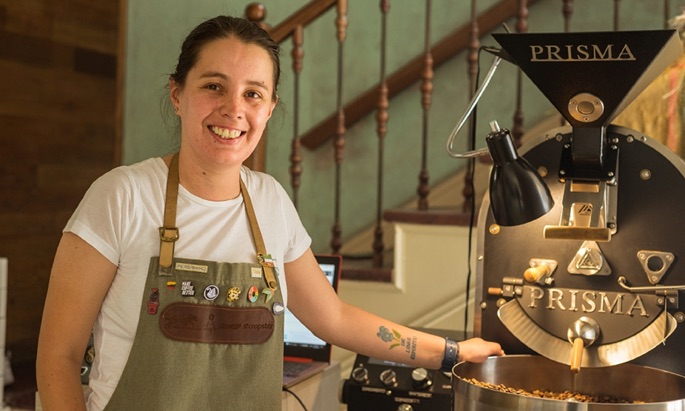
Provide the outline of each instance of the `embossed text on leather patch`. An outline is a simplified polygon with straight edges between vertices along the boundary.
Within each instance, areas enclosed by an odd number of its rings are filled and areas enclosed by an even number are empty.
[[[274,317],[272,312],[264,307],[225,307],[213,305],[178,302],[169,305],[163,309],[159,321],[161,331],[168,338],[179,341],[210,343],[237,344],[258,344],[266,342],[271,337],[274,327]]]

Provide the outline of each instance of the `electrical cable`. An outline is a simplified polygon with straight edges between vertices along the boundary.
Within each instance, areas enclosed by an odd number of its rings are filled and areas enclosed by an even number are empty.
[[[475,188],[475,163],[476,159],[472,157],[469,160],[467,167],[471,177],[469,188],[472,194],[470,200],[470,207],[469,225],[467,245],[467,267],[466,290],[464,321],[464,331],[468,330],[468,323],[470,292],[470,286],[472,277],[473,233],[475,222],[475,208],[476,204],[475,197],[476,193]],[[477,104],[473,108],[470,121],[469,150],[475,150],[476,138],[477,112]],[[478,63],[475,78],[475,84],[478,85],[480,74],[480,53],[485,47],[481,46],[478,51]]]
[[[304,411],[308,411],[305,405],[298,395],[296,394],[291,390],[285,387],[283,387],[283,391],[292,395],[299,403]]]

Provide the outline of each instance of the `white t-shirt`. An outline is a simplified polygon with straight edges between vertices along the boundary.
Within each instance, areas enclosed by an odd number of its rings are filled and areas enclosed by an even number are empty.
[[[93,183],[64,229],[77,235],[87,242],[118,267],[114,280],[105,298],[93,329],[96,358],[90,373],[91,393],[88,404],[89,410],[103,409],[111,396],[122,373],[134,339],[150,258],[159,255],[159,228],[163,223],[164,202],[168,169],[161,158],[154,158],[129,166],[119,167],[105,174]],[[175,244],[175,257],[225,262],[257,262],[256,251],[244,207],[242,196],[228,201],[208,201],[193,195],[180,186],[176,222],[179,229],[179,238]],[[287,305],[287,288],[283,263],[295,260],[303,254],[311,244],[311,239],[304,228],[287,193],[273,177],[242,167],[241,176],[250,194],[267,252],[276,260],[281,292]]]

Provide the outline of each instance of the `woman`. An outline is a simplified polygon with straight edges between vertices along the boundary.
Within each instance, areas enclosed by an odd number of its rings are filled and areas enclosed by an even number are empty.
[[[309,246],[311,242],[283,188],[272,178],[241,166],[258,144],[275,106],[280,70],[278,47],[265,32],[244,19],[222,16],[201,23],[185,40],[175,72],[169,77],[170,100],[181,122],[181,141],[179,153],[112,170],[94,183],[68,223],[56,253],[42,321],[37,360],[38,389],[44,410],[101,410],[280,409],[284,305],[321,338],[349,350],[384,359],[435,369],[452,366],[457,360],[482,361],[491,355],[502,355],[501,346],[477,338],[457,343],[394,324],[340,301],[321,272]],[[90,375],[90,392],[85,401],[78,371],[92,330],[96,355]],[[404,350],[394,349],[388,330],[405,343]]]

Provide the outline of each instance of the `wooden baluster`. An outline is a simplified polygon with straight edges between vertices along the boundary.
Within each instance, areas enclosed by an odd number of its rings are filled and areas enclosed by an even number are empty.
[[[382,267],[384,258],[383,254],[384,247],[382,221],[383,193],[384,145],[384,139],[387,132],[387,125],[389,117],[388,110],[389,104],[388,93],[388,89],[386,77],[386,55],[387,17],[390,7],[390,0],[380,0],[381,20],[381,49],[380,72],[380,86],[377,106],[378,110],[376,115],[378,143],[377,200],[377,204],[376,227],[374,231],[373,254],[373,267]]]
[[[564,21],[564,32],[570,32],[571,20],[574,11],[573,4],[573,0],[563,0],[562,12]],[[559,123],[563,126],[567,123],[565,119],[562,115]]]
[[[614,31],[619,31],[620,23],[619,25],[620,15],[620,0],[614,0],[614,17],[613,15],[614,28],[613,26]]]
[[[471,0],[470,32],[469,51],[467,54],[467,70],[469,78],[469,100],[473,98],[478,87],[477,83],[478,67],[478,50],[480,46],[479,35],[479,25],[478,27],[476,0]],[[462,210],[465,214],[473,212],[474,200],[473,178],[475,163],[474,159],[469,159],[464,179],[464,186],[462,192],[464,199]],[[472,137],[475,130],[475,109],[469,120],[468,135]],[[470,141],[469,149],[473,149],[473,142]]]
[[[271,30],[271,28],[265,21],[267,13],[266,8],[263,4],[256,2],[246,5],[245,17],[249,20],[255,23],[267,32]]]
[[[516,105],[513,119],[512,136],[517,147],[521,147],[521,141],[524,131],[523,122],[524,124],[524,118],[522,108],[522,71],[517,69]],[[527,0],[519,0],[516,27],[517,33],[527,33],[528,25],[527,19],[528,15]]]
[[[257,171],[264,171],[266,168],[266,155],[267,135],[265,134],[253,152],[244,163],[248,168]],[[247,5],[245,9],[245,18],[253,22],[268,32],[272,29],[265,21],[267,13],[265,6],[260,3],[255,2]]]
[[[340,211],[341,197],[340,193],[341,183],[341,168],[344,156],[345,136],[345,117],[342,94],[343,90],[343,70],[344,64],[343,55],[343,47],[346,36],[346,29],[348,24],[347,17],[347,0],[339,0],[337,3],[337,17],[335,22],[337,29],[338,50],[337,73],[337,124],[334,141],[335,170],[334,221],[332,232],[331,248],[334,254],[338,254],[342,245],[342,231],[340,223]]]
[[[291,164],[289,171],[291,176],[292,198],[294,204],[297,209],[298,205],[298,195],[301,182],[302,167],[301,165],[302,159],[300,151],[299,116],[300,118],[300,76],[304,55],[303,45],[304,35],[304,29],[302,25],[297,25],[292,35],[293,47],[291,54],[293,62],[292,66],[294,74],[294,90],[293,94],[294,102],[293,135],[291,147],[291,154],[290,158]]]
[[[427,167],[427,161],[429,118],[429,112],[432,101],[433,83],[433,60],[431,50],[430,32],[431,28],[431,0],[426,0],[425,33],[425,46],[424,69],[422,75],[422,82],[421,87],[422,99],[421,99],[423,111],[422,126],[421,167],[419,178],[419,186],[417,190],[418,197],[418,210],[428,210],[428,196],[430,192],[429,181],[429,173]]]
[[[573,5],[573,0],[562,0],[563,2],[562,11],[564,22],[564,31],[566,32],[570,32],[570,28],[571,18],[572,15],[574,10]]]

